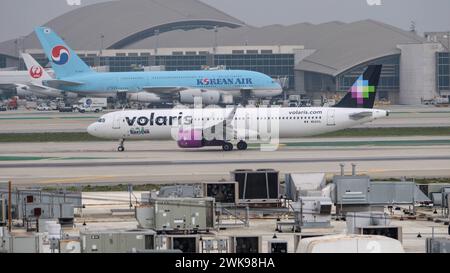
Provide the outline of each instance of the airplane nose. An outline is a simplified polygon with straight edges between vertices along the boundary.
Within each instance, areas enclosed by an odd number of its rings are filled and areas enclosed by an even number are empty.
[[[97,129],[96,126],[97,128],[96,124],[90,124],[92,125],[88,126],[87,130],[88,134],[93,135],[91,136],[96,136]]]

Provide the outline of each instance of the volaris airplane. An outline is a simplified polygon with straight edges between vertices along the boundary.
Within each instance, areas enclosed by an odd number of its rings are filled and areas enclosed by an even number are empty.
[[[79,58],[53,30],[45,27],[37,27],[35,32],[55,72],[57,79],[44,81],[47,86],[66,91],[92,96],[97,96],[101,94],[106,97],[117,96],[124,93],[129,100],[147,102],[159,102],[162,98],[171,97],[175,94],[179,95],[180,101],[184,103],[193,103],[195,97],[201,97],[204,104],[218,104],[224,94],[229,94],[235,97],[250,97],[263,98],[277,96],[282,93],[282,88],[275,80],[264,74],[256,72],[239,70],[189,71],[131,72],[119,72],[97,73]]]
[[[296,138],[318,135],[348,128],[389,116],[389,111],[373,109],[377,87],[382,69],[382,65],[372,65],[359,77],[346,95],[338,104],[333,107],[289,108],[235,108],[169,109],[126,111],[115,112],[104,115],[95,123],[89,126],[87,130],[89,134],[100,138],[121,140],[117,151],[124,151],[124,141],[129,139],[168,140],[173,139],[182,148],[200,148],[210,146],[221,146],[224,151],[232,151],[235,143],[238,150],[247,150],[247,141],[258,141],[271,139]]]

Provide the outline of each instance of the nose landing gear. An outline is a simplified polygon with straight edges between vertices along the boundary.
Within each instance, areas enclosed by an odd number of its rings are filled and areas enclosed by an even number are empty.
[[[121,139],[118,149],[119,152],[124,152],[125,150],[124,144],[125,140],[126,139]]]

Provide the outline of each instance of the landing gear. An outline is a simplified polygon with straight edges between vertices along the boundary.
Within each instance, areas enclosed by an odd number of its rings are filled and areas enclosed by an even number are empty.
[[[121,139],[120,146],[119,144],[118,151],[120,152],[124,152],[125,150],[124,144],[125,140],[126,139]]]
[[[228,142],[225,142],[222,146],[223,151],[227,151],[226,152],[234,150],[233,149],[233,144]]]
[[[237,145],[238,150],[245,151],[243,150],[247,150],[248,146],[246,142],[242,141],[240,141]]]

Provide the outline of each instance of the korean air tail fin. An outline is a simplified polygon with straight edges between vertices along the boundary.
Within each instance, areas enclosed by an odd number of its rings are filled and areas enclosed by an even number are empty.
[[[22,57],[28,71],[31,82],[41,84],[42,82],[43,81],[48,80],[52,80],[52,78],[46,70],[29,54],[27,53],[22,53]]]
[[[60,79],[74,76],[86,73],[95,73],[85,62],[81,60],[78,56],[72,49],[68,47],[64,41],[52,30],[48,28],[44,27],[39,27],[34,30],[42,46],[47,57],[52,65],[52,67],[54,70],[57,78]]]
[[[363,75],[359,77],[343,99],[337,104],[333,107],[344,108],[367,108],[372,109],[374,106],[378,86],[382,68],[382,65],[370,65],[366,70]]]

